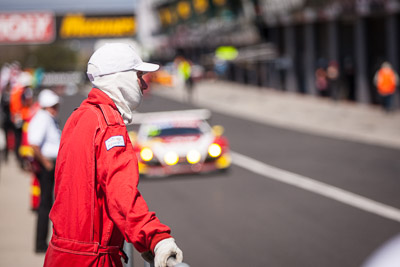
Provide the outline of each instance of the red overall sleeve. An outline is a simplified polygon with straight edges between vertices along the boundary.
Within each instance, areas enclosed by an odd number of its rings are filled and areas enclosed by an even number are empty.
[[[137,250],[141,253],[151,250],[152,252],[157,242],[165,238],[170,237],[170,228],[159,221],[154,212],[149,212],[147,205],[137,188],[139,179],[137,160],[125,126],[118,125],[114,126],[109,126],[97,134],[96,143],[96,160],[98,181],[106,196],[106,206],[109,216],[124,236],[125,240],[133,244]]]

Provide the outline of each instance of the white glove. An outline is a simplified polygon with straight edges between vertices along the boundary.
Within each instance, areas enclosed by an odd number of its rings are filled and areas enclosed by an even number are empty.
[[[170,267],[168,266],[167,265],[167,261],[169,257],[175,257],[176,259],[176,263],[181,263],[183,260],[183,254],[176,244],[174,238],[167,238],[157,243],[154,250],[155,257],[154,260],[155,267]]]

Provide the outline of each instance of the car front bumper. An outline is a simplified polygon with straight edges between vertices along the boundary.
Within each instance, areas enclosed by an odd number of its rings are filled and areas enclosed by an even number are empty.
[[[230,154],[226,153],[215,159],[216,160],[202,162],[194,164],[190,164],[186,162],[181,162],[175,165],[170,166],[166,165],[152,165],[144,163],[139,161],[139,173],[142,175],[159,177],[172,175],[179,174],[200,173],[204,173],[211,172],[217,170],[223,170],[228,168],[231,164],[231,158]]]

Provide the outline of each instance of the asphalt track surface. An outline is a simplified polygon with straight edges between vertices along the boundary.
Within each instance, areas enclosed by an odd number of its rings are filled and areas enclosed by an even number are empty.
[[[151,210],[156,212],[161,221],[169,225],[178,244],[184,252],[184,260],[193,267],[202,266],[230,267],[235,266],[278,266],[326,266],[360,266],[376,248],[399,232],[399,222],[298,187],[281,182],[233,163],[228,173],[215,173],[199,175],[183,175],[158,179],[142,179],[139,187]],[[234,152],[274,167],[315,180],[400,210],[400,198],[398,193],[400,186],[400,150],[339,140],[286,130],[229,116],[214,113],[210,123],[222,125]],[[196,107],[153,96],[147,96],[139,110],[145,112],[192,109]],[[66,118],[84,97],[75,96],[65,98],[61,110],[61,125],[65,123]],[[134,256],[134,266],[144,266],[137,252]]]

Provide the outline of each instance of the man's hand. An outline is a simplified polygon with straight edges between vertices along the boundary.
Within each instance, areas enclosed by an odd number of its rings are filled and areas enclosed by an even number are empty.
[[[44,158],[42,162],[43,165],[47,171],[51,171],[52,170],[54,166],[53,162],[49,160],[46,158]]]
[[[54,165],[52,161],[43,156],[40,150],[40,147],[35,145],[31,145],[32,148],[34,152],[34,156],[37,161],[41,163],[44,168],[48,171],[50,171],[53,169]]]
[[[154,249],[154,252],[155,256],[154,261],[155,267],[167,267],[167,261],[169,257],[175,257],[177,263],[181,263],[183,260],[183,254],[176,244],[174,239],[172,238],[168,238],[158,242]]]

